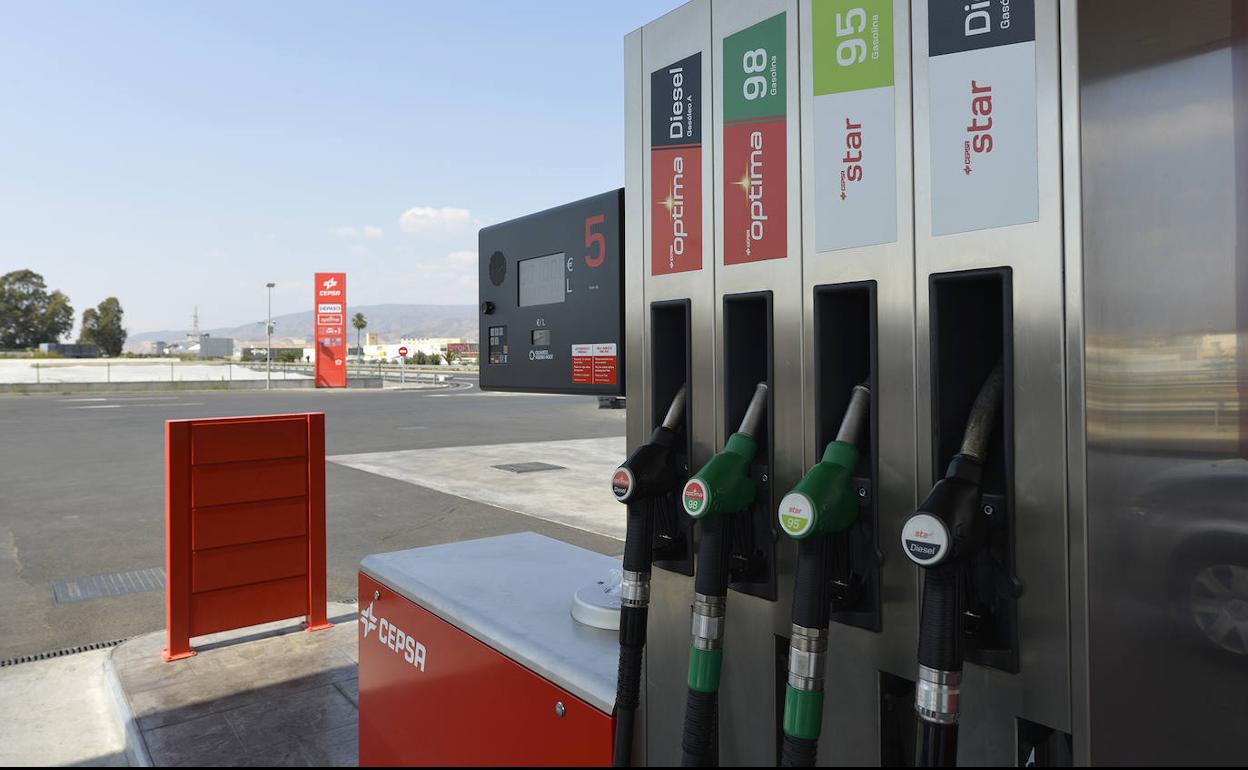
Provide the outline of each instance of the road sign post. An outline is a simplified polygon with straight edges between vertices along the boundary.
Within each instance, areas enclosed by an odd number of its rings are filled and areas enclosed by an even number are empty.
[[[406,346],[401,346],[398,351],[400,358],[400,380],[401,384],[405,384],[405,366],[408,349]]]

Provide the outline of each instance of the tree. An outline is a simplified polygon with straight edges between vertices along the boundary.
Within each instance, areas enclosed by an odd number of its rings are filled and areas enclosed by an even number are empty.
[[[368,323],[364,314],[357,312],[353,317],[351,322],[353,327],[357,332],[357,343],[356,347],[360,349],[362,355],[362,349],[360,345],[360,333],[367,327]]]
[[[97,308],[88,308],[83,312],[79,343],[98,345],[101,351],[111,356],[119,355],[128,334],[122,325],[124,312],[117,297],[109,297],[99,304]]]
[[[448,365],[454,364],[459,357],[459,352],[448,346],[446,352],[443,357]]]
[[[441,356],[439,352],[434,352],[429,354],[427,358],[427,363],[430,365],[436,366],[440,365],[441,360]]]
[[[31,348],[45,342],[55,342],[72,328],[74,313],[67,296],[59,291],[47,292],[46,285],[42,276],[30,270],[18,270],[0,276],[0,348]]]
[[[426,354],[422,351],[417,350],[412,358],[413,362],[418,365],[423,365],[427,363],[427,358]]]

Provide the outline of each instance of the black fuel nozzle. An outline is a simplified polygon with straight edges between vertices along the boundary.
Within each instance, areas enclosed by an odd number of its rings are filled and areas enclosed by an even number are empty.
[[[919,669],[915,705],[923,729],[918,766],[955,766],[957,751],[960,687],[963,662],[962,598],[963,564],[987,546],[988,526],[981,502],[981,481],[988,445],[1002,407],[1004,384],[1003,364],[998,362],[981,387],[967,421],[960,452],[953,457],[945,473],[902,529],[902,545],[908,558],[925,569],[918,644]]]
[[[682,385],[673,400],[661,425],[655,428],[648,442],[638,447],[615,471],[612,478],[612,491],[618,502],[627,503],[653,498],[677,491],[681,481],[671,463],[672,451],[677,442],[679,429],[683,421],[687,395],[686,386]]]

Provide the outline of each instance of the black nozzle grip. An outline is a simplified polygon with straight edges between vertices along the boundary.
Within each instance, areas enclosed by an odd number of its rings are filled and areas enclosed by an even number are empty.
[[[833,546],[832,535],[819,534],[799,540],[792,617],[793,624],[814,629],[826,629],[830,621],[830,590]]]
[[[946,564],[926,569],[924,575],[918,654],[918,663],[928,668],[943,671],[961,671],[963,667],[963,643],[961,631],[961,598],[959,584],[959,568],[955,565]]]
[[[732,516],[723,514],[713,515],[701,522],[695,588],[696,593],[708,596],[726,596],[729,579],[729,568],[732,546]]]
[[[626,533],[622,566],[625,571],[650,574],[652,565],[654,518],[652,514],[652,503],[648,499],[627,504]]]
[[[717,765],[716,736],[718,693],[708,693],[690,689],[688,692],[682,742],[682,767],[707,767]]]
[[[780,767],[811,767],[815,766],[818,744],[817,740],[798,738],[784,733],[782,742]]]

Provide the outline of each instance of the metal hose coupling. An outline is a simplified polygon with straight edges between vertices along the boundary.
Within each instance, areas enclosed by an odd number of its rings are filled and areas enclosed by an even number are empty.
[[[788,672],[788,684],[797,690],[805,692],[819,691],[823,689],[828,641],[828,629],[809,628],[793,623],[791,632]]]
[[[725,624],[726,596],[711,596],[695,593],[692,615],[692,629],[693,645],[696,649],[709,651],[722,649]]]
[[[620,588],[621,604],[624,607],[644,608],[648,607],[650,596],[650,583],[651,577],[650,573],[624,570],[622,576]]]
[[[919,665],[919,679],[916,686],[915,707],[920,718],[928,722],[945,725],[954,725],[958,723],[961,671],[943,671]]]

